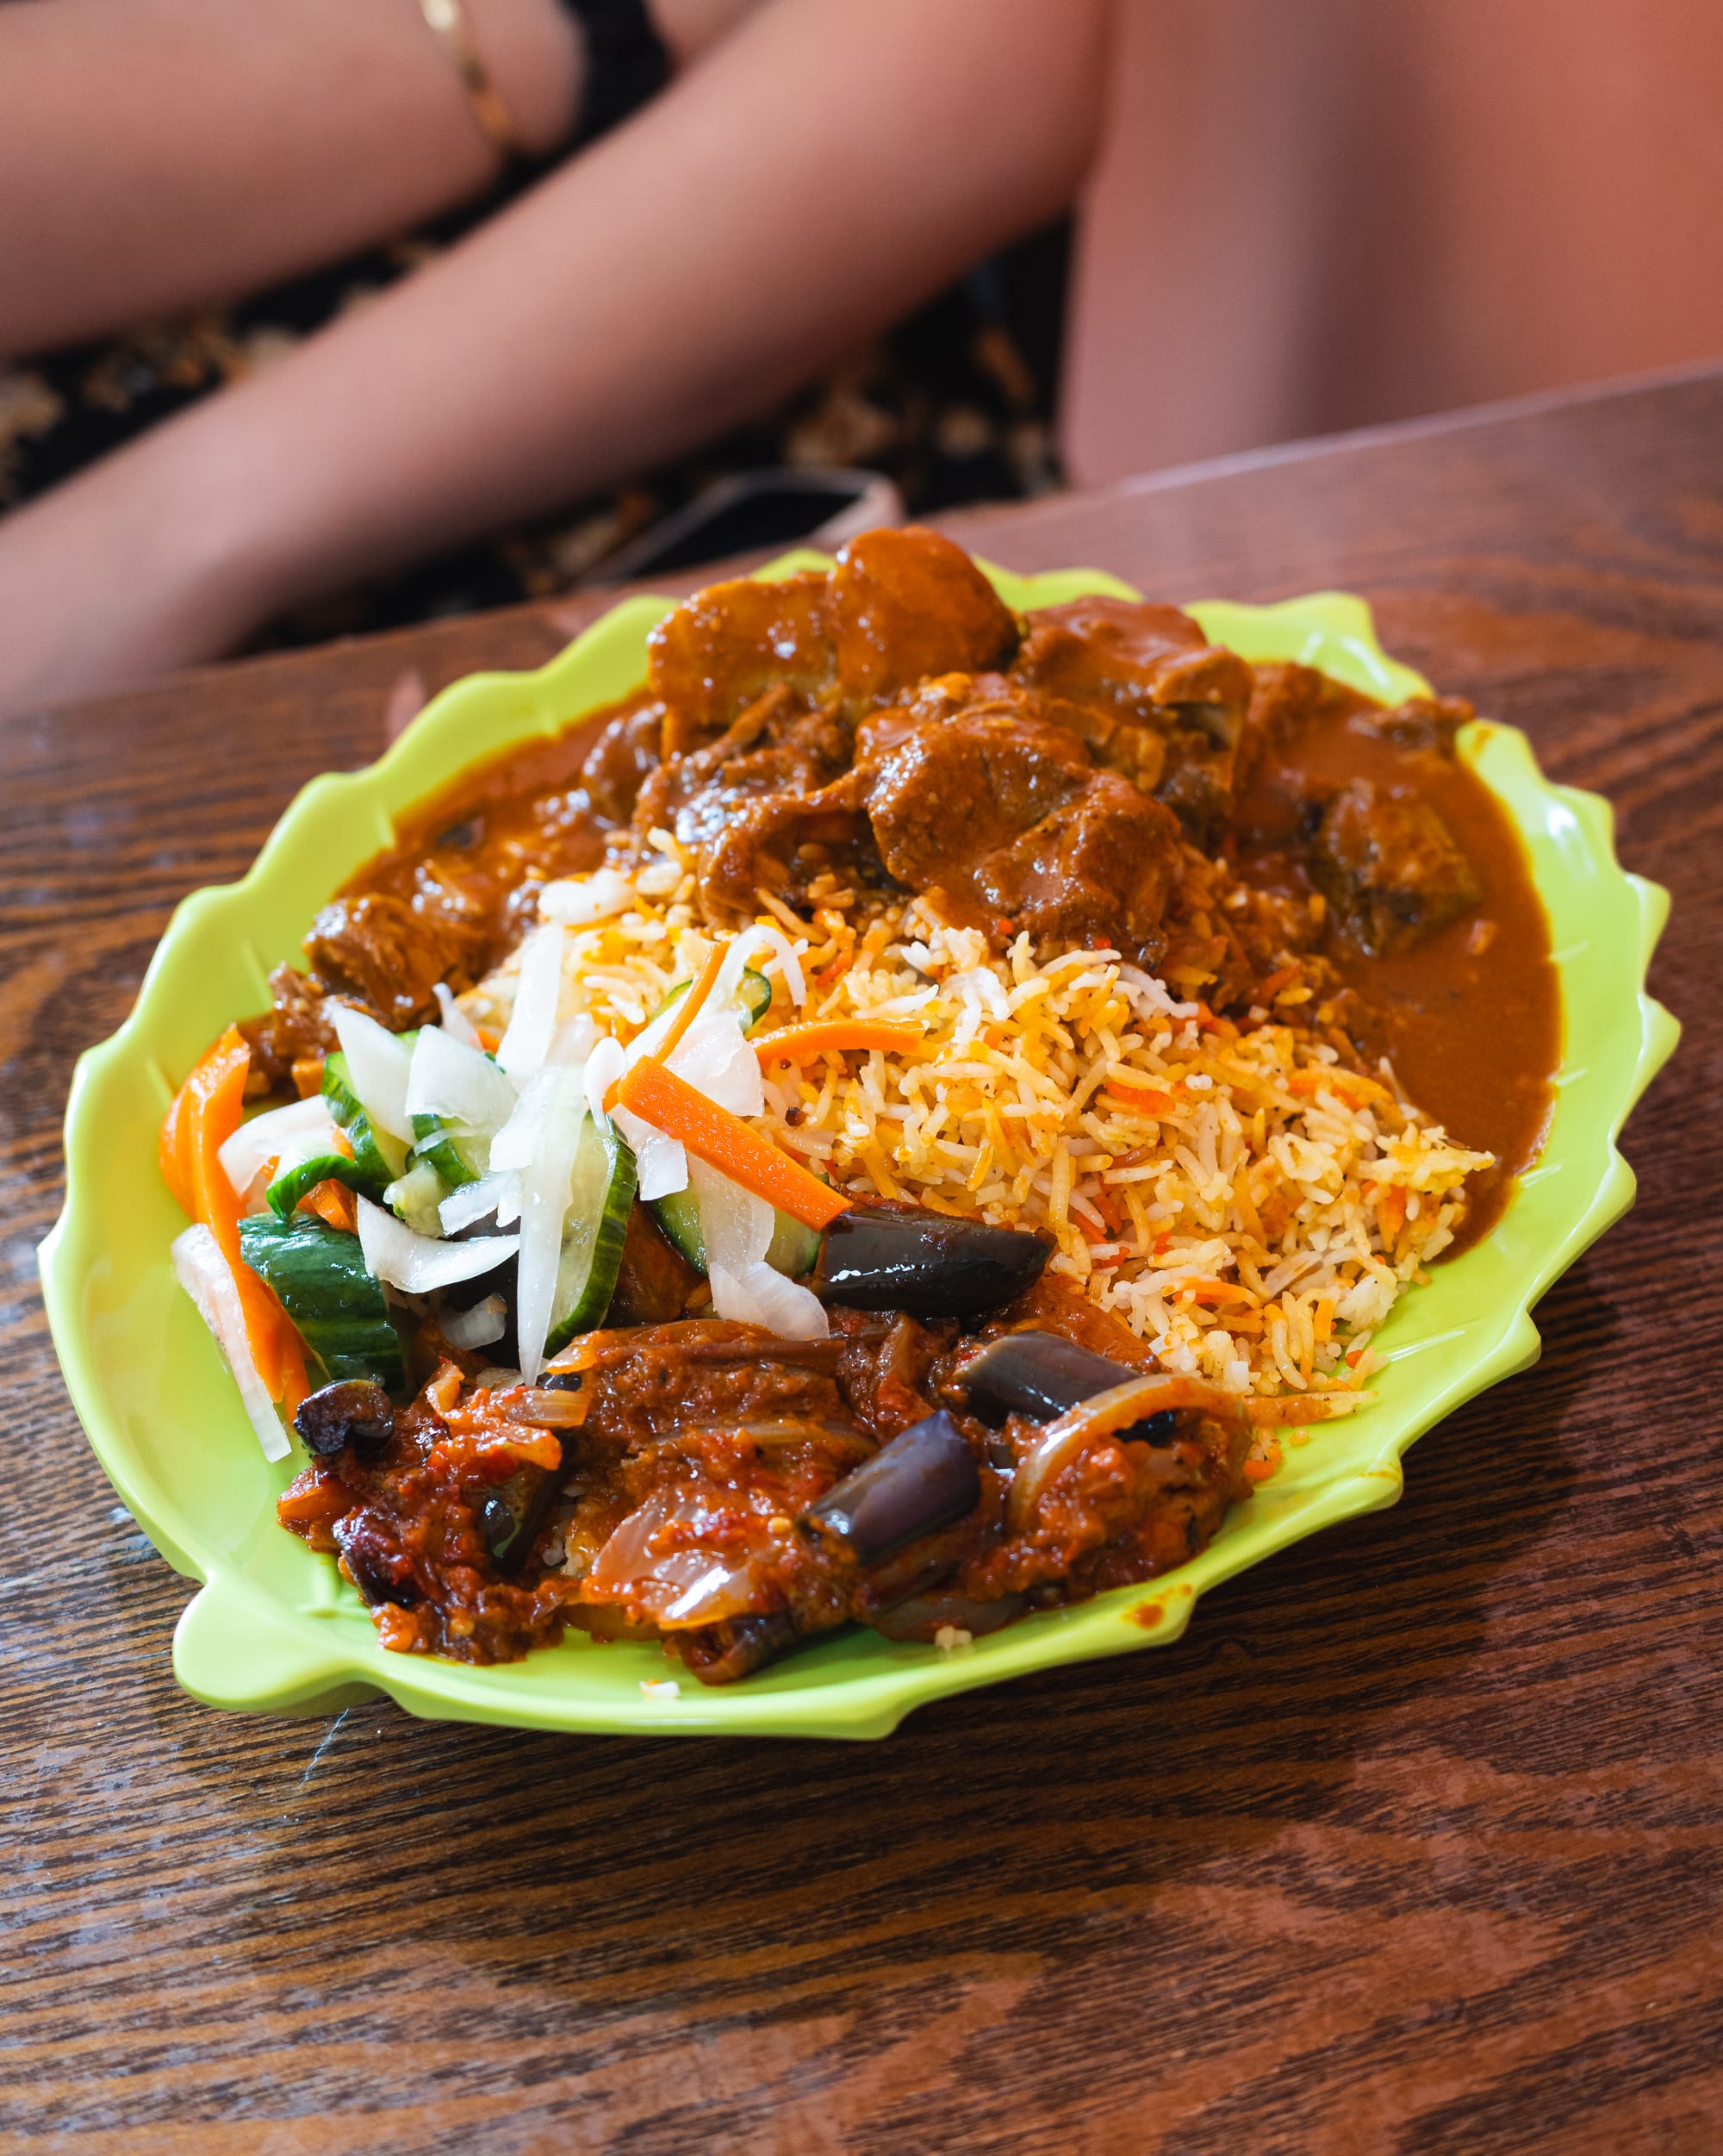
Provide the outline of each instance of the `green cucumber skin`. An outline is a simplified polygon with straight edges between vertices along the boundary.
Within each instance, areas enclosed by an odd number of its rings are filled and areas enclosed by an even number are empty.
[[[264,1197],[277,1219],[289,1219],[302,1198],[324,1181],[336,1181],[350,1190],[371,1197],[374,1193],[357,1160],[337,1155],[324,1155],[289,1170],[268,1187]]]
[[[590,1261],[581,1279],[569,1284],[570,1306],[553,1321],[545,1343],[545,1355],[554,1355],[577,1336],[600,1325],[607,1314],[620,1268],[629,1215],[638,1182],[634,1154],[608,1117],[594,1120],[588,1113],[583,1119],[580,1139],[581,1149],[594,1142],[603,1149],[606,1173]],[[563,1300],[564,1283],[559,1273],[557,1302]],[[565,1236],[564,1259],[569,1257],[569,1243]]]
[[[406,1364],[401,1337],[389,1314],[382,1284],[367,1272],[358,1238],[314,1217],[297,1213],[284,1222],[263,1214],[239,1222],[240,1250],[245,1262],[274,1293],[330,1382],[365,1378],[398,1393],[405,1383]]]
[[[406,1171],[407,1149],[388,1133],[376,1130],[351,1090],[345,1056],[338,1050],[327,1056],[321,1089],[335,1121],[343,1128],[353,1150],[355,1164],[365,1181],[355,1187],[379,1203],[385,1187]]]
[[[395,1214],[418,1234],[440,1238],[443,1233],[439,1213],[440,1204],[449,1189],[433,1165],[426,1159],[412,1159],[403,1177],[389,1187],[383,1197]]]
[[[478,1180],[484,1171],[482,1166],[476,1166],[462,1148],[472,1142],[465,1134],[433,1114],[420,1114],[413,1119],[417,1142],[413,1150],[413,1159],[429,1164],[439,1175],[451,1191]]]
[[[737,999],[746,1013],[743,1026],[744,1035],[751,1034],[769,1010],[773,999],[773,991],[767,978],[750,967],[743,969],[737,989]],[[649,1023],[660,1017],[676,1004],[692,984],[684,980],[671,989],[651,1014]]]
[[[672,1245],[685,1260],[704,1275],[707,1269],[703,1238],[697,1203],[691,1187],[647,1202],[660,1228]]]
[[[649,1201],[661,1230],[685,1260],[703,1274],[708,1270],[697,1203],[691,1189]],[[787,1277],[796,1280],[812,1270],[819,1255],[820,1234],[783,1212],[774,1210],[774,1232],[766,1254],[766,1262]]]

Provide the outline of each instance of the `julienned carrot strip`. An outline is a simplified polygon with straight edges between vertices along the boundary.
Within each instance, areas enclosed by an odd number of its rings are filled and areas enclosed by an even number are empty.
[[[250,1062],[250,1050],[236,1026],[230,1026],[187,1079],[164,1127],[164,1152],[168,1131],[174,1131],[175,1174],[164,1173],[186,1211],[210,1229],[235,1279],[252,1357],[266,1386],[276,1399],[303,1399],[305,1386],[303,1358],[296,1334],[263,1281],[242,1261],[239,1239],[239,1201],[219,1160],[220,1148],[239,1125]]]
[[[1161,1114],[1173,1110],[1177,1105],[1174,1096],[1164,1090],[1116,1076],[1109,1076],[1104,1081],[1104,1089],[1118,1094],[1129,1101],[1141,1103],[1153,1112]]]
[[[1172,1291],[1176,1298],[1206,1302],[1235,1299],[1249,1300],[1249,1291],[1239,1284],[1210,1278],[1193,1278],[1179,1282]]]
[[[190,1096],[189,1082],[176,1094],[161,1126],[159,1140],[159,1162],[162,1176],[176,1202],[190,1218],[196,1214],[186,1164],[186,1125]]]
[[[716,943],[709,953],[700,972],[684,995],[671,1025],[656,1052],[658,1059],[667,1063],[713,990],[726,955],[725,946]]]
[[[642,1058],[628,1069],[616,1094],[620,1106],[684,1145],[698,1158],[810,1227],[822,1230],[849,1206],[850,1200],[828,1187],[736,1115],[718,1106],[653,1058]]]
[[[1327,1069],[1321,1071],[1307,1070],[1293,1073],[1286,1081],[1286,1090],[1297,1097],[1314,1098],[1322,1089],[1331,1090],[1345,1100],[1349,1094],[1366,1100],[1376,1099],[1390,1101],[1393,1097],[1385,1086],[1359,1073],[1339,1069]]]
[[[298,1209],[313,1212],[332,1226],[350,1233],[357,1231],[357,1217],[352,1195],[342,1183],[332,1178],[318,1184],[300,1199]]]
[[[829,1053],[852,1051],[906,1051],[919,1046],[924,1037],[920,1028],[912,1025],[875,1020],[841,1019],[819,1021],[787,1028],[758,1040],[755,1044],[762,1068],[781,1061],[802,1068]]]

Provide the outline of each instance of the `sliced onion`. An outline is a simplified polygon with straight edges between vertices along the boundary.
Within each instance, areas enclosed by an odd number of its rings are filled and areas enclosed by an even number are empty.
[[[743,1032],[741,1015],[734,1006],[714,1007],[711,1003],[696,1019],[670,1057],[668,1067],[714,1103],[743,1118],[758,1117],[764,1112],[765,1100],[758,1056]]]
[[[719,1318],[759,1325],[781,1337],[796,1340],[820,1340],[830,1336],[830,1321],[824,1306],[811,1291],[795,1283],[763,1262],[750,1262],[733,1272],[720,1262],[708,1260],[708,1276],[712,1293],[712,1310]]]
[[[409,1047],[376,1019],[348,1005],[334,1004],[331,1011],[341,1050],[346,1059],[352,1092],[372,1122],[387,1133],[410,1143],[415,1137],[406,1104],[411,1054]]]
[[[1166,1410],[1192,1409],[1222,1420],[1243,1421],[1243,1409],[1238,1399],[1202,1381],[1170,1374],[1148,1374],[1126,1381],[1086,1399],[1048,1424],[1017,1467],[1007,1501],[1011,1524],[1018,1530],[1026,1524],[1041,1495],[1059,1473],[1091,1443]]]
[[[656,1622],[683,1626],[713,1623],[750,1609],[756,1590],[752,1558],[748,1555],[685,1546],[663,1548],[664,1530],[674,1525],[698,1535],[708,1524],[706,1507],[697,1495],[661,1491],[625,1517],[602,1547],[583,1585],[583,1594],[594,1601],[621,1603],[642,1608]]]
[[[718,1265],[736,1274],[764,1260],[775,1225],[773,1209],[768,1202],[695,1157],[688,1161],[689,1185],[696,1199],[707,1263]]]
[[[456,1039],[470,1047],[482,1048],[477,1031],[445,983],[438,982],[433,991],[439,1006],[442,1028]]]
[[[439,1210],[444,1236],[452,1236],[495,1213],[501,1228],[519,1218],[519,1172],[506,1170],[490,1172],[471,1183],[460,1187],[441,1200]]]
[[[539,892],[539,920],[581,927],[627,911],[635,902],[635,888],[628,879],[612,869],[601,868],[584,876],[559,880],[545,884]]]
[[[523,944],[511,1019],[496,1055],[501,1069],[519,1085],[544,1062],[556,1028],[566,938],[564,927],[554,921],[535,930]]]
[[[356,1193],[358,1233],[365,1266],[373,1277],[387,1282],[407,1293],[423,1294],[491,1271],[518,1252],[520,1238],[517,1236],[500,1236],[451,1241],[418,1234],[389,1212]]]
[[[478,1047],[463,1044],[440,1026],[422,1027],[412,1052],[405,1104],[408,1116],[434,1115],[476,1132],[490,1133],[501,1128],[513,1112],[518,1095],[507,1075]]]
[[[777,954],[785,982],[793,1001],[799,1007],[806,1001],[806,984],[797,951],[782,928],[756,922],[740,932],[731,942],[713,993],[727,1005],[733,1003],[739,991],[742,974],[752,955],[763,947]]]
[[[218,1159],[234,1192],[242,1197],[271,1160],[279,1160],[284,1168],[336,1150],[334,1121],[322,1095],[316,1095],[258,1115],[241,1124],[220,1149]]]
[[[527,1081],[508,1119],[491,1141],[489,1172],[523,1171],[530,1165],[556,1086],[551,1073],[541,1069]]]
[[[571,1201],[574,1161],[585,1112],[583,1067],[549,1065],[532,1081],[541,1093],[531,1156],[521,1168],[519,1256],[516,1310],[517,1333],[522,1372],[530,1385],[542,1367],[545,1341],[552,1323],[564,1224]]]
[[[199,1223],[185,1229],[171,1244],[171,1262],[177,1280],[193,1301],[221,1350],[266,1459],[274,1462],[287,1456],[290,1449],[288,1435],[251,1354],[238,1287],[210,1228]]]
[[[472,1350],[500,1341],[507,1329],[507,1305],[502,1295],[493,1293],[464,1312],[447,1313],[439,1319],[439,1329],[447,1343],[463,1350]]]
[[[620,1044],[608,1035],[596,1041],[586,1062],[585,1095],[588,1110],[597,1119],[609,1112],[605,1103],[611,1087],[623,1076],[628,1066],[628,1058]]]
[[[636,1156],[638,1196],[643,1202],[679,1193],[688,1187],[688,1156],[682,1143],[619,1107],[613,1119]]]

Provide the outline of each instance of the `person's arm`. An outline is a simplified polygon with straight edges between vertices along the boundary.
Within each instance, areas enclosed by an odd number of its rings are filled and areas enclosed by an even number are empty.
[[[501,160],[475,118],[453,65],[411,0],[13,0],[0,7],[0,355],[35,352],[267,285],[396,233],[476,195],[498,175]],[[468,32],[527,151],[549,156],[568,138],[585,88],[585,57],[574,16],[558,0],[463,0]],[[749,0],[655,0],[654,18],[677,64],[722,36]]]
[[[774,0],[647,110],[443,259],[261,375],[224,392],[0,526],[0,708],[75,694],[217,654],[279,609],[562,502],[718,431],[784,393],[830,357],[925,296],[964,264],[1053,215],[1072,197],[1091,151],[1099,96],[1102,0]]]

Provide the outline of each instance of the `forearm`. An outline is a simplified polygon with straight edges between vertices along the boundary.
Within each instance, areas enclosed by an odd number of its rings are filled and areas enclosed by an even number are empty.
[[[480,190],[498,167],[453,69],[413,0],[296,0],[284,7],[244,0],[23,0],[0,9],[0,352],[34,350],[265,284],[411,225]],[[581,86],[579,41],[557,0],[466,0],[474,35],[526,140],[548,152],[570,124]]]
[[[1098,86],[1098,6],[1087,0],[948,0],[935,12],[918,0],[778,0],[632,125],[551,179],[458,250],[280,365],[185,421],[159,448],[221,479],[236,558],[265,612],[565,500],[712,433],[803,379],[822,358],[877,327],[980,253],[1054,213],[1071,196],[1092,145]]]

